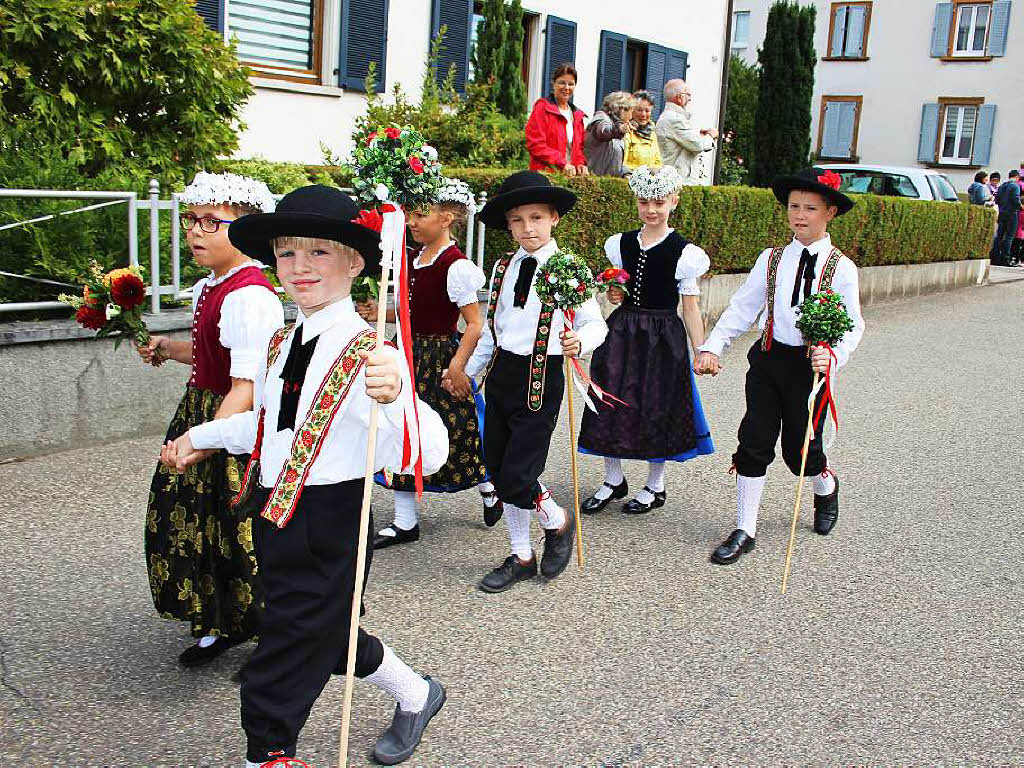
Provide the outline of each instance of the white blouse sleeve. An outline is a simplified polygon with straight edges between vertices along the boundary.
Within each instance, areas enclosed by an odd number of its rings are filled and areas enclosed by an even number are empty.
[[[682,295],[700,295],[699,280],[708,270],[710,266],[710,258],[703,249],[693,244],[688,244],[683,250],[677,262],[675,277],[678,282],[678,292]]]
[[[604,248],[606,256],[611,263],[616,268],[622,268],[621,246],[620,248],[622,233],[618,233],[611,236],[606,240]]]
[[[226,296],[222,305],[219,325],[221,345],[230,350],[230,374],[232,378],[255,380],[261,361],[266,355],[270,338],[275,331],[284,325],[283,306],[275,294],[262,285],[251,285],[237,289]]]
[[[486,278],[482,270],[474,263],[467,258],[465,259],[460,258],[451,264],[448,271],[446,280],[447,292],[450,300],[460,307],[478,303],[478,292],[485,284]]]

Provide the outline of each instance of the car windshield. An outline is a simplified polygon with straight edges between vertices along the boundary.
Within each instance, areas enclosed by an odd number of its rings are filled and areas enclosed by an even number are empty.
[[[839,171],[841,178],[840,191],[851,193],[869,193],[881,195],[917,198],[919,194],[911,179],[906,175],[876,171],[848,169]]]

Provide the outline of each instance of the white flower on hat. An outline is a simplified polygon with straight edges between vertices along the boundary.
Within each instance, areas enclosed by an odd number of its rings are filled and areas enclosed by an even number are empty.
[[[663,199],[676,192],[683,186],[682,178],[674,166],[669,165],[653,169],[647,166],[641,166],[634,170],[629,179],[629,186],[636,197],[642,199]]]
[[[439,203],[446,202],[454,203],[465,207],[468,215],[476,212],[476,207],[474,195],[472,190],[466,182],[456,178],[444,177],[442,180],[442,184],[438,192],[436,201]]]
[[[194,206],[203,205],[242,204],[264,213],[272,212],[275,207],[274,197],[265,183],[253,178],[231,173],[214,174],[206,172],[199,172],[178,199],[184,204]]]
[[[382,183],[378,183],[374,189],[374,195],[378,200],[383,201],[387,201],[389,197],[390,192],[387,186]]]
[[[438,154],[436,149],[430,145],[422,145],[421,152],[425,158],[432,161],[436,161],[438,157]]]

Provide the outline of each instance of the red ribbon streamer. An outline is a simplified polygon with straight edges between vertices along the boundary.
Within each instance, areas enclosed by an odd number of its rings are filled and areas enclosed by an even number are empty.
[[[614,404],[605,399],[606,397],[625,406],[629,407],[629,404],[603,389],[598,386],[586,375],[578,358],[575,356],[572,360],[572,365],[577,374],[587,389],[593,389],[597,396],[598,400],[604,404],[614,408]],[[564,325],[567,330],[574,330],[575,309],[564,309],[563,313]]]
[[[833,362],[837,364],[837,358],[833,349],[829,344],[823,342],[817,345],[828,350],[831,360],[825,374],[824,392],[813,422],[813,428],[816,433],[820,420],[827,406],[838,432],[839,425],[836,406],[832,392],[831,371]]]

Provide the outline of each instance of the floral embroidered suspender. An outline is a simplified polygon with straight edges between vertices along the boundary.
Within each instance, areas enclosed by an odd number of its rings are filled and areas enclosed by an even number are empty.
[[[766,300],[765,308],[766,318],[761,341],[761,350],[766,351],[770,350],[773,341],[774,309],[777,276],[779,265],[781,261],[784,247],[776,247],[772,251],[768,261]],[[817,292],[821,292],[830,288],[839,262],[844,254],[836,248],[833,248],[828,256],[819,281]]]
[[[538,325],[530,362],[530,376],[527,399],[527,406],[532,411],[539,411],[542,407],[544,383],[546,378],[547,352],[554,312],[554,305],[542,302]],[[487,310],[487,325],[495,344],[494,352],[482,376],[482,384],[493,365],[498,352],[498,344],[494,324],[495,315],[504,280],[511,258],[506,256],[497,263]]]
[[[260,515],[282,529],[294,513],[310,470],[321,449],[329,427],[347,396],[363,362],[359,356],[359,352],[372,350],[376,342],[376,332],[367,329],[352,339],[333,364],[328,375],[319,387],[306,418],[296,430],[289,459],[282,468],[267,503]],[[256,444],[241,487],[250,489],[256,480],[250,476],[255,475],[262,444],[265,409],[261,407]],[[278,357],[283,340],[290,329],[282,329],[272,338],[268,353],[268,371]]]

